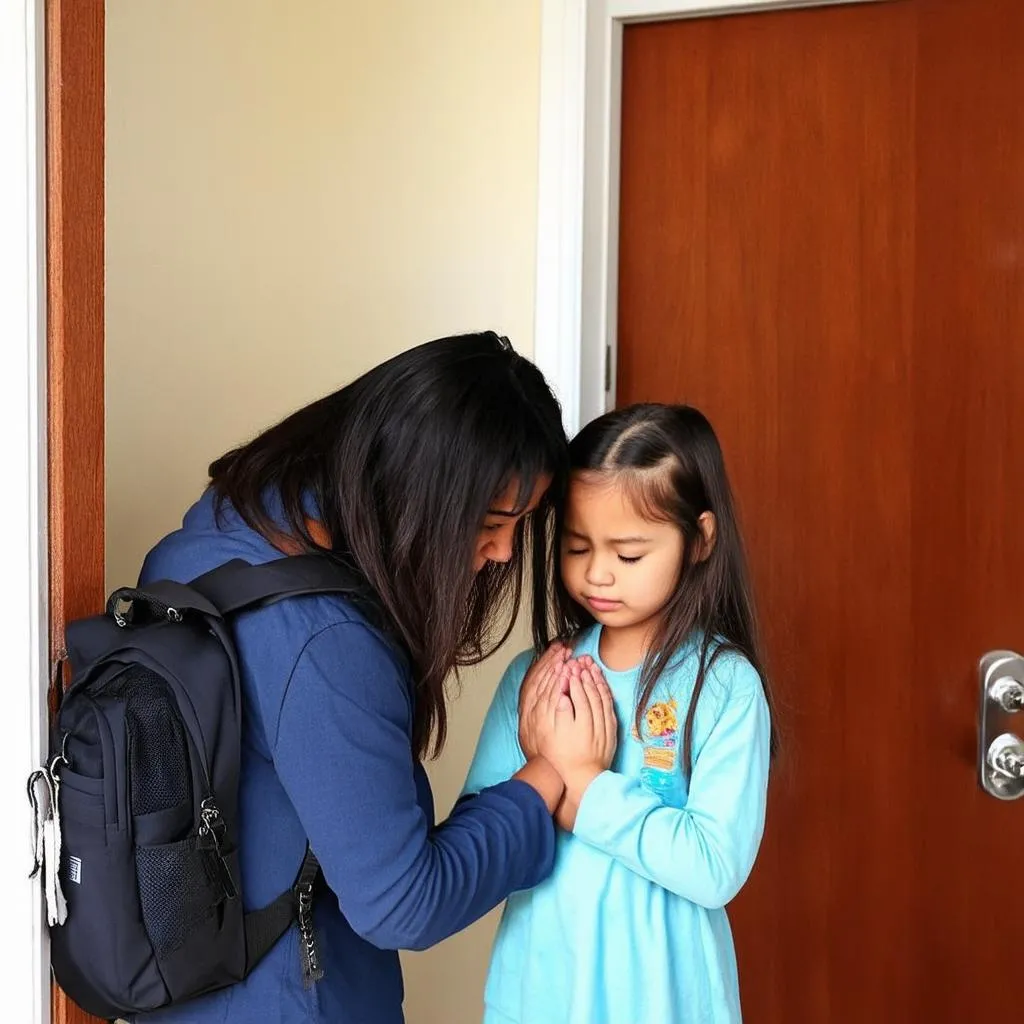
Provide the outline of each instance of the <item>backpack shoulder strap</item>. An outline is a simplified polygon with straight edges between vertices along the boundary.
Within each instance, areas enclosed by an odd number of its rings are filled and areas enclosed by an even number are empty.
[[[264,564],[253,565],[240,559],[229,561],[186,584],[162,579],[136,588],[121,588],[110,595],[106,611],[121,625],[138,621],[134,608],[141,604],[152,618],[170,618],[177,621],[182,613],[193,611],[214,619],[223,618],[243,609],[305,594],[348,593],[368,607],[372,607],[374,602],[367,586],[352,570],[321,555],[306,554],[281,558]]]
[[[324,556],[315,553],[283,557],[257,566],[241,560],[232,560],[191,581],[188,586],[199,593],[224,616],[249,608],[296,596],[322,594],[363,594],[367,587],[352,570]]]

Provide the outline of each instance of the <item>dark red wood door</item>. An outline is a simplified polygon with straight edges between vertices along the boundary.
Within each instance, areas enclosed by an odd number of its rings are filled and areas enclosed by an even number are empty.
[[[1024,649],[1024,24],[1021,0],[900,0],[632,26],[626,29],[623,93],[617,400],[689,401],[706,410],[721,433],[745,525],[773,673],[781,697],[785,750],[775,773],[765,845],[751,881],[732,909],[746,1018],[758,1024],[973,1022],[1022,1019],[1024,999],[1017,977],[1015,932],[1024,915],[1024,802],[1003,803],[983,793],[976,780],[977,662],[990,648]]]

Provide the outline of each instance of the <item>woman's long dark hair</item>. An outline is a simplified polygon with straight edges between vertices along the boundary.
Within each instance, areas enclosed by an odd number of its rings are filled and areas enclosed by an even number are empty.
[[[704,415],[692,407],[655,404],[638,404],[608,413],[587,425],[570,443],[570,471],[596,471],[617,478],[627,489],[639,512],[650,520],[673,523],[683,534],[685,545],[680,580],[664,611],[643,664],[638,685],[635,728],[640,731],[645,711],[658,681],[678,652],[695,636],[701,637],[698,672],[683,731],[684,749],[682,763],[688,772],[692,761],[693,723],[698,701],[707,674],[718,657],[730,651],[743,655],[759,673],[774,721],[773,699],[759,646],[751,587],[733,499],[718,438]],[[591,614],[573,600],[559,578],[556,588],[559,629],[564,637],[572,636],[595,621]],[[716,537],[710,551],[705,550],[699,517],[707,511],[715,515]],[[777,742],[773,723],[771,749],[775,754]]]
[[[287,531],[303,551],[325,551],[357,569],[377,600],[389,631],[410,659],[416,687],[412,742],[416,757],[438,754],[445,743],[447,723],[446,679],[456,667],[478,663],[508,637],[521,603],[528,550],[532,561],[534,642],[540,648],[548,642],[547,596],[555,567],[550,522],[554,502],[562,497],[567,479],[567,446],[559,406],[540,371],[494,332],[442,338],[401,353],[340,390],[304,408],[210,465],[210,477],[220,510],[227,501],[252,528],[271,540]],[[554,481],[537,510],[517,525],[512,561],[473,572],[474,545],[489,508],[514,484],[518,489],[517,511],[526,507],[538,481],[549,473]],[[325,528],[330,547],[320,546],[308,516]]]

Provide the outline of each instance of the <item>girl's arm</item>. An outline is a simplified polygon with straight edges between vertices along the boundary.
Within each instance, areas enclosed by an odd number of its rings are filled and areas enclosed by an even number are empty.
[[[641,786],[641,781],[608,771],[595,778],[582,795],[573,832],[578,838],[612,856],[643,877],[700,906],[719,909],[731,901],[749,876],[763,834],[769,759],[770,719],[762,687],[756,671],[744,659],[723,656],[711,669],[709,685],[717,681],[727,687],[728,697],[695,762],[685,809],[671,808]]]
[[[410,738],[412,709],[411,688],[403,667],[380,638],[360,623],[343,622],[320,631],[307,644],[294,667],[276,724],[267,722],[275,766],[343,913],[357,934],[382,949],[421,949],[433,945],[478,919],[516,890],[531,887],[548,876],[554,863],[555,829],[544,799],[529,785],[504,774],[476,796],[459,802],[448,819],[433,828],[418,796]]]

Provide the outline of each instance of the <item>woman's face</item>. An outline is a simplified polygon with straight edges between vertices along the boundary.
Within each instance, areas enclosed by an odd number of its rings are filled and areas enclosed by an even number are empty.
[[[539,477],[526,507],[516,513],[520,482],[514,478],[504,492],[493,502],[477,535],[474,557],[474,572],[478,573],[490,562],[509,562],[513,554],[516,526],[522,518],[536,509],[552,481],[550,474]]]

